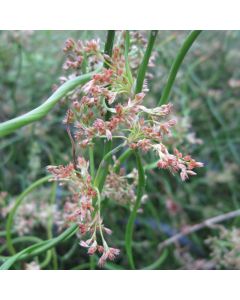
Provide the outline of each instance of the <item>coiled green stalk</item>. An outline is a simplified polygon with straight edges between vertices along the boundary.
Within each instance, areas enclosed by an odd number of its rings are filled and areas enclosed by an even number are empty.
[[[7,121],[0,123],[0,138],[13,132],[19,128],[41,119],[48,114],[51,109],[55,106],[57,102],[78,86],[86,83],[91,80],[93,74],[99,71],[102,68],[98,68],[96,71],[86,74],[77,77],[68,81],[61,86],[42,104],[36,108],[29,112],[23,115]]]

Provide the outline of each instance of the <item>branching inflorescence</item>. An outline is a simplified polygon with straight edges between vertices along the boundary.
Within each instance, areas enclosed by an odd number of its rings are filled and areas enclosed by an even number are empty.
[[[103,66],[99,72],[93,75],[91,80],[80,88],[76,89],[68,95],[70,106],[64,119],[68,134],[71,140],[73,153],[73,161],[66,166],[48,166],[48,170],[55,180],[67,185],[71,192],[72,196],[71,200],[65,204],[65,210],[67,217],[67,221],[76,223],[79,227],[81,239],[80,245],[87,248],[90,255],[100,252],[99,266],[103,266],[107,259],[113,260],[119,254],[120,250],[108,246],[105,238],[105,234],[111,234],[111,230],[104,225],[101,212],[101,200],[105,197],[115,200],[120,204],[127,204],[131,208],[136,200],[137,175],[126,174],[124,170],[117,167],[118,159],[113,160],[112,165],[108,167],[108,172],[103,189],[99,186],[99,178],[102,174],[100,170],[106,166],[104,157],[94,179],[94,163],[90,156],[90,162],[93,166],[93,172],[89,172],[89,161],[81,155],[77,157],[78,149],[92,148],[96,141],[100,139],[105,141],[122,140],[121,144],[106,155],[111,157],[120,149],[127,147],[133,151],[142,151],[142,153],[154,152],[158,160],[157,165],[159,169],[166,169],[174,174],[179,172],[181,178],[184,182],[189,176],[196,175],[194,169],[204,165],[194,160],[190,155],[183,155],[179,150],[175,149],[171,152],[166,145],[168,138],[171,134],[172,128],[176,126],[176,120],[171,116],[173,107],[171,103],[152,108],[145,106],[148,89],[146,79],[140,91],[136,93],[137,72],[144,54],[141,50],[147,42],[138,34],[133,34],[131,41],[128,33],[124,32],[119,35],[118,42],[114,45],[111,57],[101,52],[100,40],[92,40],[84,43],[70,39],[66,42],[64,50],[68,56],[63,68],[73,70],[73,77],[87,71],[92,71],[99,66]],[[152,56],[147,64],[153,65],[154,57]]]

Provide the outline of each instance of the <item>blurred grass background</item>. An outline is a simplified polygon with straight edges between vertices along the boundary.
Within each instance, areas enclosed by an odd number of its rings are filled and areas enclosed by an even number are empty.
[[[239,183],[240,141],[239,133],[240,125],[240,31],[203,31],[187,55],[177,76],[171,95],[170,100],[174,105],[179,124],[172,141],[182,152],[191,154],[196,160],[204,162],[205,167],[198,171],[198,175],[183,184],[178,177],[156,169],[147,172],[148,176],[146,189],[149,198],[143,206],[143,211],[138,217],[134,234],[134,248],[135,260],[138,268],[143,268],[157,260],[160,254],[158,247],[159,243],[183,227],[229,211],[239,209],[240,203],[239,195],[240,187]],[[59,77],[65,75],[62,69],[64,58],[62,50],[66,38],[84,39],[101,38],[103,46],[107,32],[96,31],[1,31],[0,36],[0,122],[4,121],[26,112],[37,106],[52,93],[53,86],[59,83]],[[27,126],[0,140],[0,190],[8,193],[7,201],[10,202],[34,181],[46,174],[46,166],[50,164],[63,164],[71,160],[71,148],[62,121],[66,108],[66,102],[56,106],[48,116],[39,122]],[[212,248],[204,242],[210,236],[221,238],[217,229],[206,229],[191,235],[183,242],[169,248],[168,254],[161,265],[156,267],[162,269],[188,269],[207,268],[213,257]],[[188,32],[182,31],[160,31],[154,49],[156,53],[156,66],[152,68],[153,78],[148,81],[149,91],[146,99],[151,107],[158,103],[172,63]],[[123,250],[117,265],[128,269],[124,247],[124,230],[128,214],[126,209],[109,202],[104,206],[105,224],[113,229],[112,244]],[[89,258],[73,239],[69,242],[56,248],[61,258],[67,250],[72,249],[71,257],[67,260],[59,258],[61,268],[88,268]],[[47,185],[31,194],[32,199],[41,198],[37,201],[46,201],[51,186]],[[223,223],[227,231],[239,226],[239,218]],[[40,227],[33,232],[37,236],[46,238],[44,231]],[[130,170],[135,162],[130,157],[126,165]],[[156,159],[149,157],[144,157],[146,165]],[[0,223],[0,229],[4,230],[4,218]],[[57,189],[57,197],[62,198],[61,191]],[[109,268],[117,268],[116,264],[109,264]],[[240,246],[238,240],[232,247]],[[210,268],[219,267],[216,262]],[[222,268],[234,268],[225,264]],[[145,37],[149,32],[141,32]],[[71,243],[75,245],[73,250]],[[1,243],[5,242],[3,237]]]

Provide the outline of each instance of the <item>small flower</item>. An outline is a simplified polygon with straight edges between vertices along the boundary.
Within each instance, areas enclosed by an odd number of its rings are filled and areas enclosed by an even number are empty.
[[[120,254],[120,250],[115,248],[108,248],[107,246],[106,250],[104,247],[104,251],[98,262],[98,265],[101,267],[103,267],[108,259],[112,261]]]
[[[92,39],[92,40],[86,42],[86,45],[84,49],[87,52],[92,52],[97,53],[99,50],[99,39],[97,40]]]
[[[59,166],[53,166],[51,165],[47,166],[47,170],[53,175],[55,180],[59,180],[71,177],[74,171],[74,167],[72,163],[71,163],[65,167],[61,165]]]

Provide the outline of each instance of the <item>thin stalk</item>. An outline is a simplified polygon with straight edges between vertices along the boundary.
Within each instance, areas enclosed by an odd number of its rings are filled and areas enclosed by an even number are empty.
[[[104,50],[104,54],[106,54],[111,57],[112,53],[113,46],[115,35],[115,30],[108,30],[107,37]],[[106,62],[104,65],[105,68],[108,68],[108,64]]]
[[[109,157],[105,163],[104,169],[103,167],[101,171],[98,168],[99,172],[97,175],[98,183],[98,185],[97,186],[100,191],[102,190],[108,171],[108,166],[111,161],[111,157]],[[104,54],[107,54],[110,58],[112,54],[113,44],[115,36],[115,31],[113,31],[109,30],[108,32],[107,39],[105,45]],[[106,141],[104,144],[104,150],[103,152],[105,156],[112,148],[112,141],[110,140],[111,141]],[[111,117],[111,112],[109,111],[108,110],[105,119],[106,121],[110,119]],[[106,63],[104,67],[109,68],[109,67]],[[108,104],[106,101],[106,106],[108,106]]]
[[[201,32],[200,30],[193,30],[187,37],[179,51],[172,65],[167,81],[167,83],[163,91],[163,93],[159,102],[159,105],[167,104],[169,96],[174,82],[179,69],[186,55],[190,48]]]
[[[74,243],[72,247],[68,250],[68,252],[64,254],[65,255],[61,257],[62,262],[63,261],[65,261],[69,260],[78,248],[79,247],[79,243]]]
[[[136,218],[137,212],[139,208],[141,203],[141,199],[143,195],[145,186],[145,176],[144,171],[139,153],[136,151],[135,153],[137,165],[138,173],[138,181],[137,194],[137,198],[133,209],[128,220],[125,236],[125,245],[129,263],[132,269],[135,269],[135,265],[132,250],[132,245],[133,235],[134,223]]]
[[[114,172],[117,173],[120,171],[120,167],[123,162],[133,153],[133,150],[130,148],[128,148],[117,160],[117,161],[114,167]]]
[[[141,93],[143,85],[149,60],[151,56],[152,51],[157,35],[158,31],[156,30],[152,30],[150,33],[146,50],[141,64],[138,71],[137,77],[135,90],[135,94]]]
[[[52,252],[54,249],[50,250],[48,250],[46,254],[46,257],[42,263],[40,263],[40,269],[44,269],[50,262],[51,261],[53,252]]]
[[[54,182],[52,188],[50,198],[50,209],[48,218],[47,231],[47,237],[48,239],[52,239],[53,237],[52,231],[53,221],[51,209],[53,205],[55,202],[56,196],[56,192],[57,184],[58,183]],[[56,270],[58,269],[58,265],[57,256],[55,248],[54,247],[51,251],[51,253],[50,260],[52,256],[53,258],[53,266],[54,270]],[[47,265],[43,264],[44,267]]]
[[[94,182],[94,186],[97,187],[100,192],[103,186],[103,184],[105,180],[105,172],[103,171],[107,171],[108,162],[110,158],[111,158],[113,154],[117,153],[120,149],[126,145],[125,141],[124,143],[123,143],[119,145],[115,148],[107,153],[103,158],[100,164],[99,165]]]
[[[142,269],[147,270],[151,270],[158,269],[166,259],[168,256],[168,251],[166,248],[164,251],[156,261],[144,268]]]
[[[90,144],[88,149],[89,153],[90,169],[90,171],[92,182],[94,181],[95,172],[94,155],[94,147],[93,149],[94,145],[92,144]],[[93,270],[95,269],[95,260],[92,255],[91,257],[90,255],[90,269]]]
[[[6,239],[7,247],[10,253],[14,255],[16,252],[13,246],[12,241],[12,229],[13,219],[16,212],[18,208],[26,196],[35,189],[39,186],[46,182],[48,182],[51,177],[52,179],[52,176],[50,175],[45,177],[44,177],[36,181],[20,194],[17,198],[14,205],[9,214],[7,218],[6,229]]]
[[[133,79],[129,63],[128,54],[129,53],[130,41],[129,31],[126,31],[125,40],[125,49],[124,53],[125,59],[125,64],[126,74],[129,81],[132,86],[133,80]]]
[[[93,181],[95,175],[95,171],[94,156],[94,147],[93,149],[94,145],[92,144],[90,144],[88,149],[89,153],[90,170],[90,174]]]
[[[30,242],[39,243],[37,242],[42,242],[42,239],[39,238],[34,236],[25,236],[21,237],[18,237],[12,240],[13,244],[16,244]],[[49,261],[51,260],[52,254],[50,250],[47,252],[45,260],[41,263],[40,264],[41,269],[48,265]],[[0,248],[0,253],[7,249],[7,245],[6,244],[1,247]]]
[[[23,243],[27,242],[31,242],[35,243],[40,242],[43,240],[39,238],[34,236],[20,236],[22,237],[17,237],[12,240],[12,243],[15,244]],[[1,253],[7,249],[7,244],[5,244],[0,247],[0,253]]]

